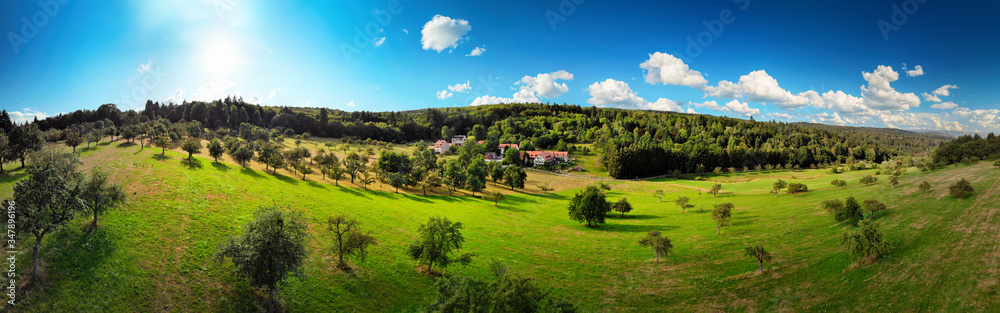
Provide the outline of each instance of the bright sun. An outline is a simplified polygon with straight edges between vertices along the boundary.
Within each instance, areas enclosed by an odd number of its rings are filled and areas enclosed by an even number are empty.
[[[242,64],[242,59],[240,51],[230,41],[224,40],[218,40],[210,42],[207,46],[202,48],[202,66],[209,76],[227,76],[238,69]]]

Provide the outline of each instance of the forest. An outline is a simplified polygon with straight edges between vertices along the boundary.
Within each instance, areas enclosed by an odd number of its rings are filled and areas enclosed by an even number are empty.
[[[737,171],[765,168],[807,168],[853,160],[880,163],[901,154],[928,155],[945,137],[891,129],[856,128],[800,123],[746,120],[724,117],[666,112],[644,111],[552,104],[505,104],[473,107],[439,108],[394,112],[345,111],[319,108],[270,107],[247,103],[241,98],[229,97],[211,102],[158,103],[148,100],[143,111],[120,111],[115,104],[104,104],[96,110],[80,110],[30,123],[44,132],[46,141],[66,140],[65,129],[78,125],[101,123],[100,129],[116,135],[131,126],[160,121],[172,124],[196,122],[206,129],[239,129],[245,125],[276,130],[282,134],[298,134],[399,143],[443,139],[460,133],[483,141],[487,151],[502,143],[517,143],[525,150],[567,150],[576,144],[587,143],[602,155],[601,163],[613,178],[641,178],[673,173],[703,173],[722,170]]]

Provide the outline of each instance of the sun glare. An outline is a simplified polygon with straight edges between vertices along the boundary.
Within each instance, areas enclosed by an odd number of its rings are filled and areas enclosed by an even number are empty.
[[[226,76],[238,70],[243,62],[242,57],[237,47],[229,41],[223,40],[221,41],[213,41],[202,48],[202,67],[208,76]]]

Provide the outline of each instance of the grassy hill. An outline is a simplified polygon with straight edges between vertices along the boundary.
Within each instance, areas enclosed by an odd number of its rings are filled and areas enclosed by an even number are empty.
[[[536,279],[557,296],[570,298],[586,311],[975,311],[1000,311],[1000,194],[1000,171],[982,163],[925,173],[911,170],[894,189],[883,175],[875,186],[862,186],[857,179],[874,171],[833,174],[820,170],[710,176],[708,181],[664,179],[635,182],[611,182],[610,201],[627,197],[636,210],[622,218],[613,214],[601,229],[589,229],[567,218],[567,200],[587,182],[575,182],[565,190],[549,195],[514,192],[498,207],[474,197],[423,196],[341,187],[313,176],[307,182],[279,170],[278,175],[200,157],[189,163],[182,152],[145,149],[118,141],[83,150],[84,169],[98,164],[114,170],[112,177],[126,186],[129,203],[101,218],[102,227],[89,231],[87,217],[81,217],[57,234],[47,237],[43,252],[47,280],[44,288],[31,290],[17,306],[27,312],[110,311],[240,312],[250,310],[264,294],[233,278],[231,263],[212,260],[217,245],[251,218],[251,212],[259,205],[278,204],[302,211],[311,221],[311,250],[301,278],[292,278],[280,293],[289,312],[331,312],[414,311],[436,296],[432,279],[415,272],[415,263],[405,258],[404,247],[411,242],[418,225],[434,215],[465,223],[466,251],[479,255],[470,266],[450,266],[445,273],[486,277],[489,259],[502,260],[514,271]],[[875,264],[855,268],[838,241],[844,229],[819,207],[820,201],[850,196],[887,202],[890,209],[880,220],[894,250]],[[331,237],[321,221],[340,212],[354,215],[381,242],[353,275],[336,270],[330,248]],[[673,239],[676,254],[654,264],[652,252],[636,243],[646,232],[656,229]],[[741,255],[744,246],[762,242],[774,257],[764,274],[755,274],[756,262]],[[735,203],[733,225],[717,232],[708,210],[722,201]],[[777,179],[808,184],[810,192],[796,196],[768,194],[771,183]],[[977,191],[971,199],[956,200],[946,195],[947,185],[961,177],[970,180]],[[24,176],[21,170],[0,176],[0,198],[11,197],[13,183]],[[29,267],[31,237],[20,237],[22,255],[17,265],[23,274]],[[696,207],[683,214],[672,200],[687,195]],[[723,192],[716,199],[703,192],[714,182],[723,182]],[[915,186],[926,180],[934,186],[930,192],[919,192]],[[661,203],[651,193],[660,188],[668,193]],[[830,180],[847,179],[848,187],[834,188]]]

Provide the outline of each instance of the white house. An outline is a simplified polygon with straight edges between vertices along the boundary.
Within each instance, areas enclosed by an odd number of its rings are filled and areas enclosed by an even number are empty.
[[[448,142],[444,140],[438,140],[433,147],[435,153],[436,153],[440,154],[445,152],[446,151],[450,151],[450,146]]]
[[[451,140],[451,144],[454,145],[461,147],[464,143],[467,138],[467,136],[463,135],[455,135],[457,136],[453,136]]]

